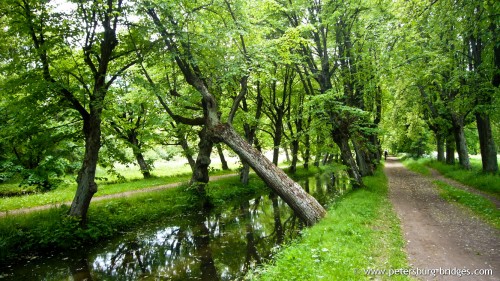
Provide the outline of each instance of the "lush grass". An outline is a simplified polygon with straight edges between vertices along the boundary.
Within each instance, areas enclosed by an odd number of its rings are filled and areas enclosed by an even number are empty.
[[[429,158],[414,159],[410,158],[405,158],[402,163],[411,170],[426,175],[430,175],[429,167],[437,170],[446,177],[453,179],[464,184],[489,193],[498,197],[500,197],[500,174],[487,174],[482,172],[481,163],[480,159],[471,158],[471,163],[472,169],[468,170],[462,169],[458,164],[454,165],[448,165]]]
[[[5,211],[50,204],[58,204],[72,200],[75,194],[76,186],[75,184],[65,184],[54,190],[43,193],[39,193],[22,196],[0,198],[0,211]],[[135,190],[178,182],[185,182],[189,180],[191,176],[190,172],[182,174],[173,174],[169,176],[161,177],[154,177],[147,179],[133,179],[122,182],[109,182],[111,183],[101,182],[98,186],[98,191],[94,196],[100,196],[119,193],[127,191]],[[213,175],[219,175],[231,173],[236,173],[233,171],[226,171],[218,170],[210,174]]]
[[[428,158],[419,158],[421,159],[408,158],[404,157],[402,160],[403,165],[409,169],[410,170],[420,174],[425,175],[427,176],[431,174],[430,170],[426,167],[426,164],[431,160]]]
[[[500,174],[487,174],[482,172],[481,161],[477,159],[471,159],[471,163],[472,169],[468,171],[461,168],[457,165],[449,165],[436,161],[428,161],[427,165],[437,170],[446,177],[451,178],[466,185],[471,186],[494,195],[500,196]]]
[[[500,229],[500,212],[493,203],[489,200],[479,195],[468,192],[461,189],[458,189],[441,181],[434,181],[434,184],[439,187],[439,192],[441,197],[448,201],[456,202],[465,206],[473,211],[477,215],[498,229]]]
[[[22,254],[28,253],[33,254],[38,251],[61,250],[89,245],[124,232],[131,231],[147,223],[182,215],[188,211],[199,207],[200,202],[194,191],[186,187],[179,187],[155,192],[139,194],[132,197],[100,201],[92,203],[88,214],[88,221],[85,228],[79,227],[79,222],[66,216],[68,207],[64,206],[33,213],[10,216],[0,219],[0,261],[10,259]],[[217,180],[217,184],[211,183],[207,188],[207,193],[210,203],[216,206],[236,198],[241,200],[267,190],[263,182],[255,179],[247,186],[242,186],[236,177]]]
[[[274,262],[248,274],[247,278],[253,280],[369,280],[375,278],[395,280],[408,280],[407,276],[367,275],[364,270],[375,269],[391,269],[408,268],[406,257],[402,249],[404,245],[399,226],[399,222],[387,198],[387,179],[380,169],[374,177],[365,178],[366,188],[356,190],[348,194],[340,201],[329,209],[327,217],[312,228],[306,229],[303,233],[302,238],[288,246],[278,253]]]

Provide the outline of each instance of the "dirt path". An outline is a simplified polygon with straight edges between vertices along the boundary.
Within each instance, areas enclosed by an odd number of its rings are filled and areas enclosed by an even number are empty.
[[[500,280],[500,231],[497,230],[471,215],[468,211],[445,201],[439,196],[436,188],[432,183],[433,178],[423,176],[410,171],[403,166],[396,158],[389,158],[384,168],[389,180],[389,190],[390,198],[400,219],[404,237],[407,243],[405,248],[408,255],[410,264],[413,270],[427,270],[427,275],[419,274],[418,278],[424,280]],[[457,270],[468,269],[472,274],[477,269],[493,269],[493,276],[459,276],[454,274]],[[433,276],[431,269],[436,269]]]
[[[185,183],[186,182],[178,182],[174,183],[136,190],[119,193],[93,197],[92,202],[110,199],[114,198],[118,198],[129,197],[141,193],[151,192],[158,191],[170,188],[177,187]],[[49,209],[59,207],[62,205],[71,205],[71,200],[66,202],[58,203],[27,208],[24,208],[7,211],[0,211],[0,218],[9,215],[14,215]],[[210,177],[210,180],[213,181],[220,179],[236,176],[236,174],[229,174],[225,175],[215,176]]]

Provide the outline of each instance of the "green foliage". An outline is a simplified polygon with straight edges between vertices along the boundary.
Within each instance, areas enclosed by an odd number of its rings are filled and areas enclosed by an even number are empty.
[[[366,177],[365,182],[367,188],[353,191],[336,204],[331,207],[326,218],[311,228],[304,230],[300,239],[287,246],[277,254],[275,261],[247,275],[248,280],[328,280],[333,277],[339,280],[370,280],[375,276],[365,275],[365,269],[385,269],[408,268],[405,254],[402,249],[404,244],[399,227],[396,227],[399,223],[388,202],[387,193],[387,179],[380,169],[374,177]],[[410,280],[406,276],[393,276],[390,280]],[[387,276],[376,276],[385,279]]]
[[[441,181],[434,181],[434,184],[439,187],[440,192],[440,196],[449,201],[456,202],[469,208],[476,214],[492,225],[498,229],[500,229],[500,212],[492,202],[482,196],[465,191],[454,187]]]

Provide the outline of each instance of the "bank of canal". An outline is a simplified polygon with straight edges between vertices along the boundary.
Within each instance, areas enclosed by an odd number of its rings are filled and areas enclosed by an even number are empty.
[[[242,278],[248,271],[269,260],[281,245],[299,237],[303,225],[287,205],[276,196],[266,192],[243,200],[233,200],[224,202],[209,210],[192,209],[170,219],[163,219],[159,222],[146,224],[135,231],[125,233],[109,241],[101,243],[93,247],[85,247],[62,253],[39,254],[7,264],[2,265],[2,280],[153,280],[157,279],[174,280],[234,280]],[[322,204],[327,206],[348,189],[348,181],[343,171],[336,174],[326,173],[298,180],[300,184]]]

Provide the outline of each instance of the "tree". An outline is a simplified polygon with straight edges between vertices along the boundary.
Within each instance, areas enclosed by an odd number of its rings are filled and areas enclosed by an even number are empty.
[[[204,112],[204,129],[207,137],[216,142],[223,142],[240,156],[242,160],[246,161],[261,178],[308,224],[312,225],[325,215],[325,211],[316,200],[305,192],[302,188],[268,160],[258,151],[249,144],[235,131],[230,123],[222,123],[219,114],[218,104],[215,96],[211,93],[207,78],[203,74],[201,65],[196,63],[195,54],[203,54],[205,50],[201,48],[195,52],[197,46],[193,40],[187,40],[191,34],[182,29],[179,20],[169,7],[163,8],[147,3],[145,8],[173,59],[181,71],[187,83],[197,90],[201,96]],[[195,15],[195,12],[208,12],[204,5],[193,7],[186,7],[190,17]],[[200,31],[211,26],[196,26]],[[230,108],[236,108],[240,100],[236,99],[236,103]],[[195,26],[195,21],[188,18],[189,23]],[[187,29],[192,32],[197,29]],[[205,29],[201,34],[207,34]],[[160,16],[157,11],[161,12]]]
[[[68,215],[81,218],[84,223],[92,196],[98,190],[94,179],[101,141],[101,123],[106,95],[115,80],[136,62],[127,58],[130,53],[125,44],[119,44],[118,29],[123,23],[121,19],[127,8],[121,0],[111,1],[73,2],[70,11],[63,13],[57,12],[50,3],[26,0],[8,0],[8,14],[13,15],[8,26],[25,39],[23,47],[28,48],[34,66],[30,71],[38,81],[43,81],[48,89],[47,93],[52,106],[67,106],[77,111],[83,122],[83,132],[85,147],[82,164],[77,179],[78,187]]]

